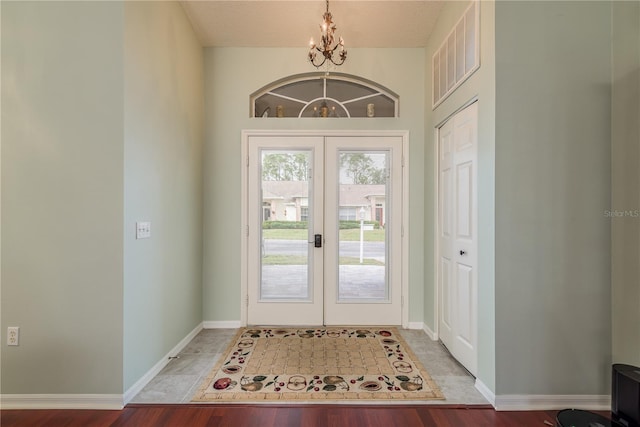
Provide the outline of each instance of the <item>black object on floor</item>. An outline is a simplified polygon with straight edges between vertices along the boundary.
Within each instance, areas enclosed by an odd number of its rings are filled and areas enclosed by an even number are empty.
[[[556,417],[556,427],[624,427],[623,425],[615,422],[595,413],[582,410],[570,409],[566,409],[559,412]]]

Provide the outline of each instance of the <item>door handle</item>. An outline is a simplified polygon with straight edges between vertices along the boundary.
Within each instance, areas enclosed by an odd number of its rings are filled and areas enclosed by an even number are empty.
[[[307,243],[313,243],[315,248],[321,248],[322,246],[322,235],[320,234],[315,234],[314,236],[314,240]]]
[[[459,253],[460,255],[464,255],[467,253],[463,250],[460,250]]]

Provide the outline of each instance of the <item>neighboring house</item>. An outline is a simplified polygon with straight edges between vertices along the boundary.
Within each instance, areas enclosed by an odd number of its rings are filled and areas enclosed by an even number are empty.
[[[262,181],[262,188],[263,212],[263,221],[304,221],[308,220],[308,182],[304,181]]]
[[[262,181],[263,221],[308,221],[308,183],[303,181]],[[386,221],[385,198],[385,185],[375,184],[356,185],[352,184],[342,184],[339,189],[339,220],[346,221],[354,221],[362,219],[366,221],[378,221],[382,227]],[[365,217],[360,217],[362,212]]]

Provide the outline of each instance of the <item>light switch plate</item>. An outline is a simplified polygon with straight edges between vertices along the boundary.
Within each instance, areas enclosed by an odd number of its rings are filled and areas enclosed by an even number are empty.
[[[151,236],[151,223],[149,222],[136,222],[136,239],[141,239],[150,238]]]

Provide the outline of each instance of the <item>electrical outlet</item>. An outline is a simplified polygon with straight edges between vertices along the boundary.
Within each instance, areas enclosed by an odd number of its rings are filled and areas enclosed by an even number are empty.
[[[8,327],[7,338],[7,345],[12,346],[18,346],[19,344],[19,327]]]

